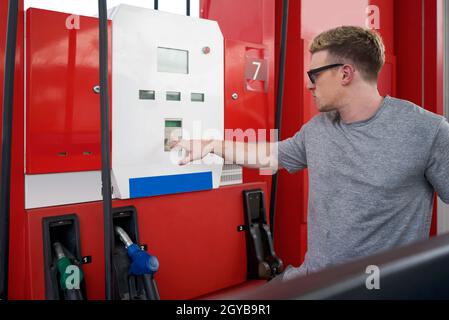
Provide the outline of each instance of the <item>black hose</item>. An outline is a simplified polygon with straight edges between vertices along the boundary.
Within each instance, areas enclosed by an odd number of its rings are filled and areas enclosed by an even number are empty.
[[[65,292],[65,300],[75,301],[80,300],[84,300],[83,297],[82,293],[80,289],[67,289]]]
[[[99,21],[100,77],[101,120],[101,130],[102,180],[102,191],[104,219],[104,243],[105,265],[105,296],[107,300],[112,300],[112,252],[114,236],[112,214],[112,201],[110,165],[110,134],[109,115],[108,60],[108,30],[107,7],[106,0],[99,0]]]
[[[148,274],[144,274],[146,275],[143,275],[143,281],[148,300],[160,300],[160,298],[157,286],[153,275]]]
[[[9,0],[7,30],[6,55],[5,57],[3,103],[2,132],[1,184],[0,209],[0,290],[0,300],[8,300],[9,251],[9,232],[10,210],[10,191],[11,169],[11,152],[12,130],[13,104],[16,48],[18,9],[18,0]]]
[[[159,10],[158,5],[158,0],[154,0],[154,10]]]
[[[186,15],[189,16],[190,16],[190,8],[191,2],[190,0],[186,0]]]
[[[289,0],[283,0],[283,9],[281,31],[280,56],[278,81],[277,98],[275,120],[275,127],[278,131],[278,138],[281,139],[281,127],[283,99],[284,92],[285,74],[286,51],[287,37],[288,16],[289,8]],[[276,173],[272,178],[271,192],[270,211],[270,230],[274,239],[274,230],[275,216],[277,195],[278,173]]]

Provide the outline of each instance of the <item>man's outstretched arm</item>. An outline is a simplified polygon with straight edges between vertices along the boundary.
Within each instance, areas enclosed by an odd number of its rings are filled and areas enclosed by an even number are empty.
[[[180,140],[171,143],[171,149],[176,147],[184,149],[186,153],[185,157],[179,163],[183,165],[195,160],[201,159],[210,153],[212,153],[224,158],[225,163],[232,163],[241,165],[248,168],[259,168],[270,169],[275,171],[278,169],[277,152],[277,143],[262,142],[254,143],[237,142],[216,140]]]

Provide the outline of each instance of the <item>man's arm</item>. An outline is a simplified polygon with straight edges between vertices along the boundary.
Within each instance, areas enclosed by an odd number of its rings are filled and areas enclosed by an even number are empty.
[[[250,143],[216,140],[183,140],[171,142],[171,148],[180,147],[186,151],[186,155],[180,162],[181,166],[195,160],[201,159],[210,153],[212,153],[224,158],[225,163],[232,163],[241,165],[248,168],[261,168],[270,169],[275,171],[278,169],[277,152],[276,153],[277,143],[262,142],[256,143]]]
[[[427,167],[425,172],[425,176],[441,199],[445,202],[449,204],[449,125],[447,121],[443,120],[440,125],[431,149]]]

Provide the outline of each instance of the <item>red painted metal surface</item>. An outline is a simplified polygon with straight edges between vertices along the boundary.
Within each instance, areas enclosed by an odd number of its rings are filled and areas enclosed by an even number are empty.
[[[270,140],[270,123],[273,119],[273,103],[269,99],[269,95],[268,91],[273,89],[273,76],[269,76],[269,66],[273,64],[269,49],[264,46],[250,43],[233,40],[225,40],[225,140],[254,142],[262,140],[266,141]],[[272,176],[260,175],[258,170],[243,169],[243,182],[265,181],[270,184]],[[232,98],[233,94],[237,94],[239,98],[235,100]],[[261,63],[259,70],[254,63]],[[251,80],[257,75],[257,80]]]
[[[269,30],[274,28],[273,22],[274,22],[274,0],[242,0],[238,1],[220,0],[200,0],[200,16],[204,18],[218,21],[223,34],[226,39],[230,39],[256,43],[262,43],[267,40],[267,36],[273,36],[273,32]]]
[[[73,28],[74,23],[71,15],[39,9],[28,9],[27,14],[27,69],[26,141],[26,174],[35,174],[99,170],[101,166],[100,100],[99,95],[94,92],[93,87],[99,84],[99,72],[98,19],[79,16],[79,29]],[[109,51],[111,54],[111,24],[109,24]],[[109,72],[112,64],[110,53]]]
[[[437,0],[432,1],[424,1],[424,42],[422,45],[424,48],[424,81],[423,86],[424,88],[423,107],[435,113],[442,113],[438,109],[438,93],[437,82],[438,78],[437,53],[437,35],[438,37],[437,28]],[[432,222],[430,232],[430,236],[435,236],[437,233],[437,200],[435,194]]]
[[[270,129],[274,128],[275,100],[275,61],[274,42],[275,36],[274,32],[275,24],[275,0],[252,0],[236,1],[232,3],[228,0],[200,0],[200,17],[217,21],[225,38],[225,129],[239,129],[247,133],[244,141],[251,141],[260,140],[259,131],[265,140],[270,140]],[[271,175],[263,175],[257,170],[243,169],[243,182],[250,182],[265,181],[268,185],[268,191],[271,190]],[[254,62],[264,62],[255,82],[250,79],[256,72]],[[243,139],[236,139],[231,133],[225,136],[225,140],[232,140],[243,141]],[[231,99],[233,92],[238,94],[238,100]],[[270,202],[270,191],[265,194]],[[265,136],[263,130],[267,131]]]
[[[274,240],[276,253],[283,259],[285,265],[291,264],[297,266],[302,262],[303,252],[305,248],[304,232],[300,232],[300,225],[305,222],[307,207],[307,193],[305,188],[307,184],[306,175],[304,171],[294,174],[293,175],[283,170],[279,172],[276,215],[275,219]],[[301,38],[300,17],[301,5],[300,1],[290,1],[286,64],[284,100],[282,123],[281,140],[291,137],[297,132],[304,122],[304,118],[302,100],[303,95],[302,91],[304,75],[303,58],[304,44]],[[282,7],[277,0],[276,12],[277,26],[276,36],[277,56],[276,61],[279,61],[279,47],[280,23],[282,16]]]
[[[160,266],[156,279],[162,299],[190,299],[242,283],[246,280],[246,246],[245,233],[236,231],[238,226],[244,224],[243,199],[242,191],[260,188],[266,193],[266,183],[252,183],[225,187],[213,191],[197,192],[113,202],[114,207],[134,205],[138,212],[140,243],[148,245],[149,252],[159,258]],[[39,209],[28,211],[28,222],[30,233],[27,242],[30,248],[30,263],[29,268],[33,273],[31,280],[31,299],[45,299],[43,248],[42,237],[42,218],[75,213],[80,220],[81,250],[83,256],[92,256],[92,263],[83,265],[89,299],[104,299],[103,214],[101,202]]]
[[[444,114],[444,66],[444,62],[445,54],[448,55],[448,52],[445,53],[444,50],[445,43],[444,42],[444,24],[445,26],[444,7],[443,0],[437,0],[436,13],[436,20],[437,48],[436,57],[437,61],[436,70],[437,73],[436,78],[436,88],[437,94],[436,110],[438,114]],[[446,89],[448,88],[448,84],[446,84]]]
[[[23,99],[24,93],[23,89],[24,53],[24,43],[23,39],[24,29],[23,1],[19,0],[19,10],[17,36],[16,62],[14,88],[12,143],[11,175],[10,232],[9,278],[9,299],[27,298],[28,263],[28,259],[27,255],[28,249],[25,245],[26,234],[27,230],[26,225],[26,217],[24,209],[24,180],[23,149],[24,133],[23,120],[24,116]],[[3,102],[3,85],[6,30],[8,1],[1,1],[0,6],[0,91],[1,104]],[[0,129],[2,124],[0,120]]]

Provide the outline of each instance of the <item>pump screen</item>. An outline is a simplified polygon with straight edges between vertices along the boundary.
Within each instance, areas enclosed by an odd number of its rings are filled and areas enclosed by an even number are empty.
[[[158,72],[163,72],[185,74],[189,74],[189,52],[185,50],[174,49],[168,48],[158,47],[158,57],[157,68]]]
[[[181,139],[182,137],[182,120],[180,119],[166,119],[165,122],[164,146],[164,151],[168,152],[169,150],[170,152],[170,143],[175,139]]]

